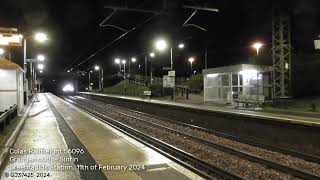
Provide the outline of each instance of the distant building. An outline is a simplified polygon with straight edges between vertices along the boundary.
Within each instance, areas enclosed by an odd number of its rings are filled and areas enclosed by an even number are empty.
[[[10,61],[3,58],[0,58],[0,112],[3,112],[8,109],[12,106],[14,105],[18,105],[18,111],[19,113],[22,109],[24,104],[23,93],[23,71],[20,66]]]
[[[272,73],[273,69],[272,66],[263,66],[244,64],[239,65],[235,65],[215,68],[207,69],[203,69],[204,83],[204,101],[208,101],[226,103],[232,103],[236,100],[241,96],[253,96],[259,98],[261,96],[267,100],[272,100]]]

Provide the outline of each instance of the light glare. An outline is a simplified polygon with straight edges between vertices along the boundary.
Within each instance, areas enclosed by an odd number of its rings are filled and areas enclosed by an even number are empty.
[[[255,43],[251,46],[256,49],[257,54],[258,56],[259,52],[260,48],[264,45],[262,43],[259,42]]]
[[[153,52],[152,52],[148,55],[152,58],[155,57],[155,53]]]
[[[116,64],[120,64],[120,60],[121,59],[117,58],[114,60]]]
[[[157,50],[162,51],[164,51],[167,47],[167,43],[164,39],[160,39],[156,41],[155,45]]]
[[[40,61],[44,61],[45,60],[45,56],[41,54],[37,56],[37,59]]]
[[[43,70],[44,69],[44,65],[42,64],[38,64],[38,66],[37,66],[39,70]]]
[[[34,39],[39,42],[45,42],[47,39],[47,35],[43,33],[36,33]]]
[[[68,84],[64,86],[63,89],[64,92],[73,92],[74,91],[74,87],[70,84]]]

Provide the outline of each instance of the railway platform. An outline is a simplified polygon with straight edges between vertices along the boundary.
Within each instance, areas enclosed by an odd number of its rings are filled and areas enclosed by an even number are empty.
[[[79,92],[80,95],[94,95],[103,97],[103,96],[112,98],[142,102],[147,102],[147,103],[163,105],[175,107],[179,107],[196,110],[201,110],[220,113],[233,115],[241,117],[259,118],[260,119],[274,121],[282,122],[291,124],[295,124],[309,126],[320,127],[320,118],[310,116],[302,115],[298,115],[282,113],[276,113],[259,111],[243,110],[239,109],[229,108],[222,106],[202,104],[190,104],[163,100],[149,99],[134,97],[118,95],[103,94],[99,93],[87,92]]]
[[[156,151],[121,132],[54,95],[49,93],[42,93],[38,95],[39,101],[32,104],[30,112],[18,137],[13,147],[11,147],[6,159],[6,163],[2,168],[1,179],[36,179],[40,178],[47,179],[176,179],[202,179],[202,178],[184,167],[174,162]]]

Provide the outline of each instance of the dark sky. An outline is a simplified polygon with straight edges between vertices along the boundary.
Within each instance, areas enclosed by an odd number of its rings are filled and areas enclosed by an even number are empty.
[[[82,70],[87,70],[95,64],[103,65],[108,73],[115,73],[118,69],[113,63],[113,57],[120,57],[126,58],[149,51],[154,37],[161,36],[167,37],[173,40],[172,45],[183,39],[186,44],[186,49],[181,52],[175,51],[175,63],[178,73],[182,74],[188,67],[187,56],[196,56],[195,68],[199,71],[203,68],[203,55],[206,42],[208,43],[208,54],[209,67],[213,67],[238,63],[247,61],[255,53],[249,46],[256,41],[260,41],[266,44],[265,53],[270,52],[271,34],[272,8],[279,7],[289,11],[292,16],[293,23],[293,43],[295,52],[311,51],[313,45],[313,41],[319,33],[320,20],[319,15],[320,4],[318,0],[259,0],[255,1],[249,0],[198,0],[182,1],[176,0],[172,2],[185,3],[192,5],[205,4],[220,9],[219,13],[199,11],[190,22],[209,29],[207,34],[194,28],[181,28],[181,24],[191,14],[193,10],[174,9],[170,11],[168,15],[160,15],[133,31],[111,46],[106,48],[78,68]],[[99,27],[99,23],[112,11],[102,8],[106,5],[119,4],[125,1],[81,0],[46,0],[2,0],[0,10],[0,27],[16,27],[26,36],[40,30],[48,33],[50,40],[45,45],[41,46],[33,42],[28,42],[28,54],[29,58],[40,52],[47,54],[48,58],[45,76],[51,76],[70,68],[86,59],[123,33],[119,30]],[[146,20],[152,14],[117,12],[109,22],[125,29],[129,29]],[[128,5],[134,7],[143,7],[155,9],[161,7],[161,1],[130,0]],[[169,53],[165,53],[157,57],[155,64],[156,70],[169,63]],[[12,48],[13,60],[20,63],[22,49]],[[142,57],[138,56],[139,64],[143,64]]]

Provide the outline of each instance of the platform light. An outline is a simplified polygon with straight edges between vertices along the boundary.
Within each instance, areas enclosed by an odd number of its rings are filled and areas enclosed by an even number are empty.
[[[74,91],[74,87],[70,84],[68,84],[64,86],[63,89],[64,92],[73,92]]]
[[[45,56],[41,54],[40,53],[37,57],[38,60],[42,62],[43,61],[45,60]]]
[[[121,62],[122,64],[126,64],[126,60],[124,58]]]
[[[40,33],[36,33],[34,37],[35,40],[39,42],[44,42],[48,39],[46,34],[45,33],[39,32]]]
[[[251,69],[247,70],[243,70],[238,73],[240,74],[247,77],[248,78],[252,79],[256,79],[258,74],[258,71],[254,69],[249,70]]]
[[[153,52],[152,52],[148,55],[152,58],[154,58],[155,57],[155,53]]]
[[[193,63],[195,59],[194,57],[191,57],[187,60],[191,63]]]
[[[256,51],[258,56],[259,52],[259,51],[263,45],[262,43],[258,42],[254,43],[252,46]]]
[[[0,48],[0,55],[3,55],[5,51],[4,49]]]
[[[93,83],[90,83],[91,86],[93,86]]]
[[[38,66],[37,66],[39,70],[43,70],[44,69],[44,65],[42,64],[38,64]]]
[[[220,74],[214,73],[216,74],[207,74],[206,76],[209,78],[213,78],[218,76]]]
[[[96,65],[94,68],[96,71],[100,70],[100,67]]]
[[[134,63],[136,62],[136,58],[134,57],[130,59],[132,60],[131,61]]]
[[[117,64],[120,64],[120,60],[121,59],[117,58],[113,61]]]
[[[43,71],[41,70],[38,72],[43,73]]]
[[[157,41],[156,39],[155,45],[156,49],[160,51],[163,51],[168,48],[166,47],[168,46],[166,41],[163,39],[158,39]]]
[[[182,49],[186,46],[182,43],[180,43],[178,46],[179,49]]]
[[[67,70],[68,74],[70,71],[71,70]]]

